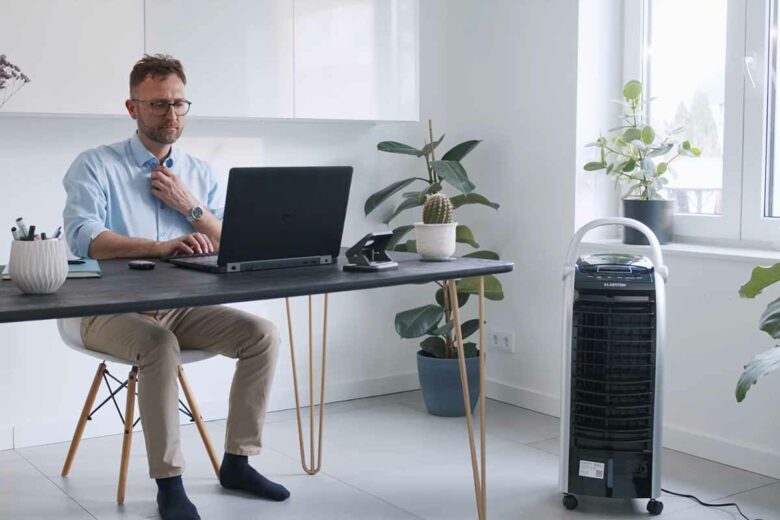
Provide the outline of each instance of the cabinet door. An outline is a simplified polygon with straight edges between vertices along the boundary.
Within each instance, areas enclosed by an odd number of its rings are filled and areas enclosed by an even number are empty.
[[[193,103],[190,114],[196,116],[286,118],[293,118],[293,95],[292,0],[146,0],[146,48],[149,53],[167,53],[182,61],[187,77],[187,96]]]
[[[295,117],[301,118],[399,120],[419,120],[419,83],[418,0],[295,0]]]
[[[32,80],[5,103],[2,112],[70,113],[75,114],[127,114],[123,103],[128,98],[130,69],[143,53],[143,0],[12,0],[3,2],[0,14],[0,54],[5,54],[10,62],[18,66]]]

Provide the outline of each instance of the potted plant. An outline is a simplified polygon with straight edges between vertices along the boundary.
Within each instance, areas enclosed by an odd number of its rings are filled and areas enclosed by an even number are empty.
[[[478,278],[465,278],[456,281],[457,302],[450,302],[443,282],[435,282],[436,288],[432,303],[397,313],[395,317],[395,329],[401,338],[413,339],[422,338],[417,356],[420,381],[426,406],[431,414],[447,416],[465,416],[454,336],[453,304],[463,307],[468,302],[470,295],[478,293]],[[366,201],[364,209],[366,216],[401,191],[402,199],[383,221],[388,224],[407,210],[424,205],[429,200],[440,201],[446,208],[445,197],[451,205],[453,213],[463,206],[476,204],[498,209],[499,205],[475,192],[476,187],[469,178],[461,162],[481,141],[475,140],[466,141],[455,146],[436,161],[435,150],[443,141],[444,135],[434,142],[431,122],[429,120],[429,138],[421,149],[393,141],[380,142],[377,146],[379,151],[425,158],[427,177],[411,177],[394,182],[370,196]],[[489,259],[500,259],[495,252],[479,249],[474,232],[465,224],[453,222],[455,243],[469,246],[476,250],[462,256]],[[395,227],[388,248],[396,251],[417,252],[426,248],[424,236],[418,233],[417,240],[402,241],[415,226],[408,224]],[[464,345],[472,411],[478,399],[478,349],[475,343],[467,341]],[[485,298],[496,301],[504,299],[503,288],[495,276],[485,276]],[[461,324],[462,338],[467,338],[479,330],[479,319],[470,319]],[[449,197],[444,195],[445,187],[456,190],[459,194]],[[403,192],[407,187],[416,183],[425,185],[416,190]],[[428,197],[440,193],[440,197]]]
[[[780,367],[780,347],[776,345],[775,347],[755,356],[745,367],[739,379],[736,390],[736,398],[738,402],[743,401],[750,387],[758,381],[758,379]],[[754,268],[750,280],[740,288],[739,295],[746,298],[752,298],[761,293],[764,289],[780,280],[780,262],[769,268],[759,267]],[[780,298],[770,303],[762,315],[759,322],[759,328],[776,340],[780,338]]]
[[[438,261],[446,261],[451,260],[456,248],[456,233],[457,223],[453,223],[453,206],[449,198],[443,193],[427,194],[423,209],[423,221],[415,224],[416,248],[423,260]]]
[[[666,175],[670,170],[670,164],[680,156],[698,157],[702,151],[685,139],[681,142],[671,137],[682,132],[684,128],[677,128],[662,139],[645,119],[645,104],[642,100],[642,83],[632,79],[623,86],[623,101],[618,101],[623,108],[622,125],[608,130],[613,133],[610,137],[602,137],[586,146],[599,148],[599,161],[588,162],[583,168],[587,171],[605,170],[607,175],[617,182],[628,185],[628,191],[622,201],[624,216],[642,222],[654,232],[661,244],[671,241],[673,234],[673,223],[674,201],[664,199],[659,193],[669,183]],[[637,230],[626,227],[624,237],[625,244],[648,244],[646,237]]]

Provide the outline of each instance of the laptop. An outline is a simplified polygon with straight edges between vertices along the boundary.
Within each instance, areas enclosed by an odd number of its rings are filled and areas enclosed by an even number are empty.
[[[219,254],[173,257],[167,260],[174,265],[216,273],[227,273],[290,267],[334,264],[339,256],[353,168],[349,167],[258,167],[254,168],[231,168],[229,175]]]

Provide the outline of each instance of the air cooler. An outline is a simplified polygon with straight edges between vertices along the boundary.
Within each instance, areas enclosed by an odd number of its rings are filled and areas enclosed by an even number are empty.
[[[658,499],[661,493],[662,435],[663,400],[662,363],[666,329],[664,285],[667,273],[657,239],[650,229],[635,220],[620,218],[609,218],[590,222],[577,231],[569,244],[564,273],[564,286],[560,475],[559,482],[565,508],[574,509],[578,504],[577,495],[621,499],[650,499],[646,509],[655,516],[661,513],[663,505]],[[580,241],[589,230],[605,225],[619,225],[634,228],[648,237],[651,260],[643,256],[627,254],[599,254],[577,257]]]

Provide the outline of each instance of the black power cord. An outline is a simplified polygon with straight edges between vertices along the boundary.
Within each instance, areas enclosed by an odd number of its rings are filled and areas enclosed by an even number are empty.
[[[703,506],[708,507],[736,507],[740,515],[746,520],[751,520],[751,519],[744,514],[737,503],[733,503],[713,504],[704,502],[692,495],[678,493],[671,491],[662,488],[662,491],[669,494],[694,500]],[[752,520],[761,520],[763,519],[757,518]]]

